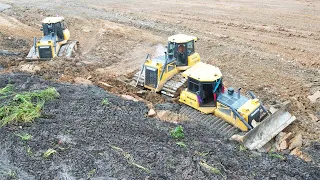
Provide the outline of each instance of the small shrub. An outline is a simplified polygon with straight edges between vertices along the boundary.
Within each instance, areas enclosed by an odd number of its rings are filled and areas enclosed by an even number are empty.
[[[51,149],[49,149],[45,152],[44,152],[43,156],[44,158],[48,158],[49,157],[57,152],[56,150],[49,148]]]
[[[7,173],[7,176],[12,179],[16,179],[17,177],[17,175],[15,171],[11,170],[10,169]]]
[[[7,98],[8,99],[0,109],[0,127],[10,123],[17,122],[22,122],[26,123],[31,122],[36,118],[40,117],[43,106],[45,102],[53,99],[59,97],[59,93],[57,92],[55,88],[47,88],[47,89],[39,91],[11,94],[12,98],[11,99]],[[8,86],[0,90],[0,94],[5,94],[11,91],[12,86]]]
[[[96,169],[94,169],[90,171],[87,173],[88,178],[90,178],[96,173]]]
[[[27,133],[23,134],[17,134],[18,138],[19,136],[21,140],[24,141],[28,141],[32,139],[32,135],[31,135]]]
[[[187,147],[185,143],[180,141],[181,142],[177,142],[176,144],[183,148],[186,148]]]
[[[199,165],[206,169],[210,172],[214,174],[221,175],[221,171],[218,169],[214,167],[213,167],[205,162],[206,161],[202,160],[199,162]]]
[[[180,126],[178,126],[174,129],[171,131],[170,132],[171,137],[175,139],[181,139],[185,137],[183,130],[183,127],[179,125]]]
[[[240,144],[239,147],[239,151],[247,151],[247,147],[246,147],[242,144]]]
[[[27,147],[27,154],[30,156],[33,154],[31,148],[29,147]]]
[[[104,98],[101,102],[102,105],[106,106],[110,104],[109,100],[107,99],[109,98]]]
[[[285,160],[286,158],[282,155],[275,153],[269,153],[269,156],[273,158],[276,158],[281,160]]]

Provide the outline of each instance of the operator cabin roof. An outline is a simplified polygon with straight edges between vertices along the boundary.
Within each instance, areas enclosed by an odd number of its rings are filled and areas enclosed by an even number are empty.
[[[212,82],[217,80],[222,77],[222,74],[219,68],[211,65],[210,64],[206,64],[202,62],[199,62],[184,72],[183,75],[185,78],[190,77],[196,80],[203,82]]]
[[[182,43],[188,42],[193,40],[196,41],[197,41],[197,37],[193,36],[190,36],[182,34],[178,34],[176,35],[170,36],[168,39],[169,42]]]
[[[46,24],[51,23],[55,23],[60,22],[64,20],[64,17],[47,17],[41,22]]]

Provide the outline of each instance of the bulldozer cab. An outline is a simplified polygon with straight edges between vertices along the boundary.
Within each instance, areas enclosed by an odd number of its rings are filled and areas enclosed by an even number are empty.
[[[188,77],[188,91],[193,93],[197,95],[197,97],[199,104],[200,107],[216,107],[217,105],[217,97],[222,91],[223,87],[222,82],[222,78],[217,79],[214,81],[205,81],[197,80],[191,77]]]
[[[64,36],[64,32],[63,32],[66,28],[65,24],[64,23],[64,18],[62,17],[48,17],[44,19],[42,23],[42,27],[43,35],[46,36],[54,36],[54,34],[57,38],[57,42],[63,41],[65,40]]]
[[[187,70],[183,73],[183,76],[188,79],[188,84],[187,91],[197,96],[196,97],[199,107],[216,107],[217,103],[217,98],[219,94],[223,91],[222,76],[221,72],[220,72],[219,68],[200,62],[199,62]]]
[[[177,34],[179,35],[175,35],[168,38],[168,48],[167,50],[168,54],[168,58],[176,60],[176,65],[179,66],[189,66],[188,59],[188,57],[195,53],[194,47],[194,43],[197,39],[196,37],[184,35],[182,34]]]

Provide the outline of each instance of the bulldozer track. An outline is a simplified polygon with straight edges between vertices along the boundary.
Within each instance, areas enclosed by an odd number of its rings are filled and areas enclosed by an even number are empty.
[[[180,91],[184,86],[186,83],[187,79],[182,76],[182,72],[178,74],[174,75],[171,79],[166,82],[160,92],[165,95],[169,96],[170,97],[176,97],[178,94],[179,96]],[[139,86],[144,87],[145,74],[143,69],[142,74],[141,71],[139,71],[133,76],[133,80],[132,84],[135,83],[135,85]],[[141,73],[140,77],[139,79],[139,75]]]
[[[189,119],[198,122],[196,123],[200,123],[207,127],[208,127],[214,131],[218,134],[224,137],[228,138],[235,134],[239,133],[241,131],[240,130],[228,123],[222,119],[211,114],[204,114],[197,110],[185,105],[184,104],[180,110],[179,114],[182,114],[189,118]]]

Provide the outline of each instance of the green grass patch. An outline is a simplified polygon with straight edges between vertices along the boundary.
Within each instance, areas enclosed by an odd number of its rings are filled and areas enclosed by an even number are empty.
[[[102,105],[104,106],[108,106],[110,103],[108,99],[109,98],[104,98],[101,102]]]
[[[45,153],[44,151],[43,157],[46,158],[47,158],[55,154],[56,152],[57,154],[57,151],[53,149],[49,148],[51,149],[48,149]]]
[[[115,146],[111,146],[111,148],[121,154],[122,154],[129,164],[138,168],[148,173],[150,173],[150,170],[147,168],[140,165],[136,163],[134,159],[129,153],[124,151],[122,148]]]
[[[242,144],[240,144],[239,147],[239,151],[243,152],[241,151],[247,151],[248,150],[247,147],[246,147]]]
[[[28,141],[32,139],[32,135],[31,135],[27,133],[23,134],[15,134],[19,137],[21,137],[19,138],[23,141]]]
[[[183,148],[186,148],[187,147],[185,143],[181,141],[179,142],[176,143],[176,144]]]
[[[269,156],[273,158],[276,158],[281,160],[285,160],[286,158],[282,155],[275,153],[269,153]]]
[[[58,92],[57,92],[55,88],[50,87],[44,90],[35,91],[33,92],[29,92],[15,93],[12,85],[8,85],[0,90],[1,99],[6,99],[2,102],[2,106],[0,109],[0,127],[10,123],[21,122],[25,123],[32,122],[36,118],[41,117],[41,111],[43,107],[45,102],[52,100],[60,96]]]
[[[92,170],[87,173],[87,177],[90,179],[96,172],[96,169],[94,169]]]
[[[33,153],[30,147],[27,147],[27,151],[26,149],[28,155],[31,156],[32,156]]]
[[[200,160],[199,165],[211,173],[214,174],[222,176],[225,180],[226,178],[221,172],[218,168],[216,168],[211,165],[210,165],[203,160]]]
[[[178,126],[174,129],[170,131],[170,134],[172,138],[177,139],[183,139],[185,137],[183,129],[183,127],[179,125],[180,126]]]

